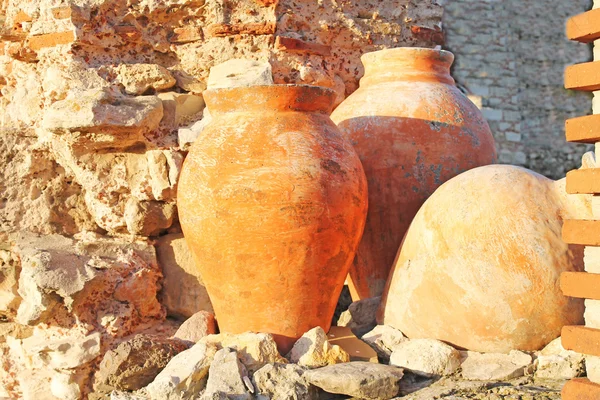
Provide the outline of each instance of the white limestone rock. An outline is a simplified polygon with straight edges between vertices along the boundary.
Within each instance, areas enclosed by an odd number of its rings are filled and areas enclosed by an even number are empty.
[[[251,375],[253,373],[267,364],[278,363],[285,363],[288,361],[280,355],[275,342],[271,334],[247,332],[246,333],[238,334],[221,333],[216,335],[209,335],[202,338],[199,343],[213,344],[219,349],[226,348],[230,348],[236,351],[240,360]]]
[[[380,358],[384,360],[389,360],[393,348],[409,340],[402,333],[402,332],[388,325],[377,325],[373,330],[363,335],[361,339],[372,347],[377,353]]]
[[[584,355],[568,350],[564,349],[561,343],[560,337],[551,342],[539,353],[535,362],[536,368],[535,377],[545,379],[571,379],[580,376],[585,372]]]
[[[241,59],[231,59],[211,68],[207,83],[207,88],[212,89],[259,85],[269,85],[273,84],[273,78],[271,64],[268,62],[260,62],[255,60]]]
[[[73,381],[70,373],[57,373],[52,377],[50,387],[53,395],[60,399],[67,400],[79,400],[81,397],[81,389],[78,383]]]
[[[160,373],[176,355],[187,349],[187,345],[179,340],[142,334],[138,334],[132,338],[122,342],[115,348],[105,353],[94,376],[93,388],[96,395],[101,396],[116,390],[124,390],[131,391],[138,390],[152,383]]]
[[[88,263],[82,262],[80,256],[73,251],[74,240],[58,235],[53,235],[39,238],[33,235],[24,235],[17,240],[17,246],[14,251],[19,255],[21,262],[21,271],[18,292],[23,299],[17,312],[16,321],[24,325],[41,322],[48,318],[51,311],[58,303],[59,298],[71,299],[74,295],[82,290],[86,283],[98,275],[98,271]]]
[[[585,326],[593,328],[600,329],[600,300],[586,299],[585,302],[585,310],[584,314]]]
[[[349,327],[356,336],[360,337],[371,330],[377,325],[376,316],[377,311],[381,302],[381,296],[361,300],[351,303],[348,309],[341,314],[337,322],[338,327],[339,326]]]
[[[110,393],[110,400],[148,400],[147,396],[130,392],[118,391],[115,390]]]
[[[96,224],[112,234],[127,233],[143,236],[155,235],[171,226],[175,213],[175,199],[177,182],[184,156],[176,150],[172,149],[141,151],[121,151],[108,153],[98,152],[80,154],[77,146],[61,140],[55,137],[52,142],[59,155],[58,162],[72,171],[76,182],[80,184],[85,191],[84,199],[89,212],[94,218]]]
[[[344,394],[354,398],[380,400],[393,398],[399,394],[400,386],[400,381],[403,376],[403,369],[391,366],[367,362],[351,362],[340,364],[332,365],[306,372],[306,379],[313,385],[319,387],[329,393]]]
[[[212,313],[205,311],[199,311],[186,320],[179,328],[173,336],[174,338],[194,344],[204,337],[211,334],[216,334],[216,325],[214,316]]]
[[[57,337],[56,333],[49,329],[45,329],[35,328],[32,336],[21,340],[9,337],[7,342],[12,351],[21,355],[27,360],[27,365],[31,368],[50,368],[58,370],[67,369],[74,369],[83,365],[93,360],[100,354],[101,348],[101,337],[99,332],[93,333],[86,336],[74,332]]]
[[[176,81],[166,68],[156,64],[121,64],[113,70],[117,73],[116,81],[123,85],[126,93],[132,95],[142,95],[150,89],[153,89],[157,91],[169,89],[175,85]]]
[[[165,312],[156,298],[159,287],[160,272],[155,256],[154,248],[145,241],[123,241],[93,234],[81,235],[74,239],[57,235],[37,236],[29,233],[14,237],[15,244],[12,250],[21,261],[21,272],[18,291],[22,299],[15,320],[24,325],[31,325],[53,318],[58,322],[69,326],[73,323],[70,318],[75,318],[79,323],[97,327],[109,335],[126,336],[137,326],[164,318]]]
[[[42,122],[42,127],[56,134],[63,134],[72,132],[70,139],[96,148],[115,147],[123,148],[134,144],[139,141],[144,141],[143,134],[157,128],[163,116],[163,103],[157,96],[141,96],[133,98],[121,96],[104,89],[91,89],[89,90],[72,92],[63,100],[57,101],[45,110]]]
[[[481,353],[469,351],[461,352],[461,358],[462,378],[469,380],[496,381],[513,379],[524,375],[526,370],[533,362],[532,357],[528,354],[518,351],[513,350],[509,354],[497,353]]]
[[[200,95],[186,93],[168,92],[157,94],[163,103],[163,117],[161,121],[161,126],[163,127],[173,129],[188,124],[193,121],[196,121],[202,117],[202,112],[205,107],[204,98]]]
[[[244,377],[248,379],[248,372],[242,363],[241,363],[235,350],[228,348],[224,348],[217,351],[210,366],[208,380],[206,385],[206,389],[201,399],[211,400],[215,394],[224,394],[229,398],[234,398],[237,400],[251,400],[254,389],[250,390],[246,385]]]
[[[203,112],[203,117],[202,119],[191,124],[178,130],[178,144],[179,148],[183,150],[187,150],[200,135],[205,128],[212,121],[212,117],[207,107]]]
[[[585,363],[587,376],[589,380],[596,383],[600,383],[600,357],[596,356],[589,356],[589,355],[585,357]]]
[[[123,218],[129,233],[142,236],[154,236],[159,234],[171,226],[176,216],[176,206],[174,202],[151,201],[138,201],[131,197],[125,204],[125,208]]]
[[[338,363],[350,362],[350,355],[337,345],[331,345],[327,339],[327,335],[321,327],[315,327],[307,332],[297,340],[292,349],[286,357],[292,362],[308,368],[317,368]]]
[[[12,320],[17,312],[21,299],[17,291],[18,289],[18,278],[21,270],[19,261],[10,251],[0,249],[0,315],[7,320]]]
[[[209,372],[209,368],[217,350],[216,346],[209,344],[201,343],[197,343],[189,349],[177,354],[146,388],[147,393],[152,400],[194,399],[205,388]]]
[[[253,374],[252,381],[257,391],[257,397],[260,399],[266,398],[272,400],[310,400],[317,399],[317,389],[307,382],[305,374],[306,370],[298,365],[294,364],[267,364]]]
[[[434,377],[447,376],[452,374],[457,370],[460,365],[460,352],[452,347],[442,342],[432,339],[414,339],[402,343],[394,347],[390,359],[390,365],[402,367],[418,375],[426,377]]]
[[[0,196],[3,200],[3,205],[0,211],[0,232],[9,233],[24,231],[42,234],[59,234],[69,236],[76,234],[82,230],[95,231],[100,229],[87,209],[81,187],[74,180],[72,173],[57,163],[53,154],[38,138],[33,132],[22,130],[20,131],[3,131],[0,143],[0,164],[3,168],[3,183],[0,187]]]

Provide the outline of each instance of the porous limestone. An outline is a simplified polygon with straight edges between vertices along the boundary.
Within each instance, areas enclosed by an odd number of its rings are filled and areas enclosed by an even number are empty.
[[[93,376],[104,353],[131,336],[164,321],[166,307],[170,315],[184,320],[199,310],[213,311],[200,279],[179,262],[178,250],[173,261],[165,251],[160,236],[182,233],[177,220],[177,186],[179,172],[187,151],[187,144],[197,138],[210,119],[202,98],[211,68],[218,72],[229,59],[262,67],[263,83],[300,83],[322,85],[335,89],[339,101],[355,90],[363,69],[358,57],[364,52],[382,48],[404,46],[434,46],[439,38],[442,7],[435,1],[395,0],[384,4],[368,0],[347,3],[244,1],[149,0],[140,2],[96,1],[8,0],[0,3],[0,164],[5,174],[0,186],[0,315],[12,324],[5,339],[17,343],[39,328],[57,336],[51,340],[100,334],[101,349],[96,359],[68,371],[25,370],[23,360],[1,347],[0,362],[8,373],[0,372],[0,392],[10,398],[65,398],[89,396],[89,376]],[[268,357],[255,364],[256,369],[268,362],[285,362],[276,352],[274,341]],[[158,262],[148,238],[157,239]],[[163,268],[166,279],[158,300]],[[216,78],[219,86],[233,77]],[[29,233],[49,236],[34,239]]]

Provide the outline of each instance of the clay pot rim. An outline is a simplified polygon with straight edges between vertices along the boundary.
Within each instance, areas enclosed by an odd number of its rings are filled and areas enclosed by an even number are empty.
[[[393,48],[383,49],[371,52],[365,53],[361,56],[361,60],[363,63],[376,63],[378,59],[384,58],[401,60],[405,57],[419,58],[424,59],[436,60],[439,62],[452,64],[454,60],[454,54],[448,50],[420,47],[397,47]]]
[[[337,94],[333,89],[322,86],[303,84],[273,84],[271,85],[255,85],[226,88],[219,88],[204,90],[203,96],[211,112],[276,111],[294,111],[317,112],[330,114]]]
[[[309,88],[320,89],[327,92],[334,92],[334,90],[328,87],[316,85],[304,84],[293,84],[267,84],[251,85],[230,87],[224,88],[219,88],[207,89],[202,93],[211,92],[222,92],[240,90],[244,90],[260,88],[285,88],[283,87],[292,88],[296,87],[301,88]]]

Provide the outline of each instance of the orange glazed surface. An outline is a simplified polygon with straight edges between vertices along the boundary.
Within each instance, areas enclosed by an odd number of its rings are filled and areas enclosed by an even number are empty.
[[[495,162],[496,158],[495,144],[487,123],[475,105],[457,89],[449,73],[454,56],[447,51],[413,48],[397,48],[368,53],[362,57],[366,75],[360,80],[360,88],[347,98],[332,114],[332,119],[354,146],[364,167],[369,187],[369,208],[366,227],[350,276],[353,299],[380,296],[400,243],[412,219],[423,203],[442,183],[466,170]]]
[[[297,85],[274,85],[205,91],[205,99],[214,119],[192,147],[183,167],[179,184],[178,203],[181,225],[209,294],[222,332],[237,333],[252,331],[272,333],[282,353],[288,352],[296,339],[313,327],[320,326],[327,332],[340,293],[363,231],[367,208],[367,187],[363,169],[355,152],[328,117],[335,95],[330,89]]]

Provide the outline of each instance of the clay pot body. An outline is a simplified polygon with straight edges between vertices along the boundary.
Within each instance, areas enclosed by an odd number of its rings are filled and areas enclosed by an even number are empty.
[[[350,289],[355,300],[381,295],[400,243],[415,214],[423,203],[442,183],[466,170],[495,162],[496,156],[495,144],[487,123],[475,105],[457,89],[449,73],[454,56],[447,51],[413,48],[396,48],[365,54],[362,58],[365,70],[359,89],[349,96],[333,113],[331,117],[355,148],[361,160],[367,177],[369,190],[369,208],[366,227],[356,258],[350,272]]]
[[[564,179],[556,182],[523,168],[504,165],[490,165],[468,171],[446,182],[427,200],[413,220],[400,249],[380,306],[378,322],[393,326],[411,338],[434,338],[472,351],[507,353],[511,350],[536,351],[559,336],[563,325],[577,325],[583,321],[584,300],[566,297],[561,292],[559,281],[562,271],[582,271],[582,246],[566,245],[560,236],[563,219],[592,218],[590,196],[580,195],[566,195]]]
[[[281,351],[285,354],[301,335],[313,327],[320,326],[327,331],[340,293],[363,231],[367,207],[367,183],[358,156],[328,116],[334,100],[334,92],[326,88],[290,85],[272,85],[206,91],[204,97],[214,119],[191,148],[182,169],[178,192],[178,208],[183,231],[210,296],[221,331],[231,333],[250,331],[272,333]]]

